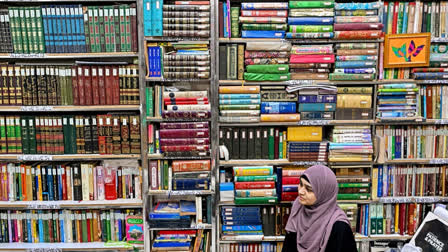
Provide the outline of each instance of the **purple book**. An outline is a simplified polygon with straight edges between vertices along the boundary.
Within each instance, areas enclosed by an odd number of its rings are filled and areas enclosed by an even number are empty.
[[[210,118],[211,113],[209,112],[211,111],[163,111],[162,116],[164,118],[200,118],[198,119],[206,118]]]
[[[344,31],[363,30],[380,30],[383,28],[383,24],[381,23],[345,23],[341,24],[334,24],[334,30],[337,31]]]
[[[335,103],[336,101],[336,95],[300,95],[299,98],[299,102],[302,103]]]
[[[209,137],[209,129],[161,129],[160,132],[160,138],[204,138]]]
[[[160,129],[190,129],[203,128],[207,128],[209,127],[208,122],[182,122],[178,123],[160,123]]]
[[[209,138],[179,138],[175,139],[171,138],[167,138],[163,139],[160,139],[160,145],[195,145],[202,144],[206,145],[210,144],[210,142]]]

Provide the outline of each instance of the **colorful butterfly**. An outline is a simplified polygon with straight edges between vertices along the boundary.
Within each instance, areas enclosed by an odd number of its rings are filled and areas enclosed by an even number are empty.
[[[406,53],[406,44],[403,44],[400,48],[392,47],[392,49],[395,55],[399,58],[403,57],[404,58],[406,62],[411,62],[411,57],[416,57],[423,49],[425,45],[423,45],[416,47],[414,42],[412,39],[408,49]]]

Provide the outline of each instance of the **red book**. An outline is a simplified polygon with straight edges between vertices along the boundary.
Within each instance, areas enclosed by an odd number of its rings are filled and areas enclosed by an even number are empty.
[[[47,149],[48,142],[49,142],[48,123],[48,118],[41,117],[40,119],[41,139],[42,150],[42,154],[49,154],[49,149]]]
[[[164,98],[164,102],[176,102],[174,103],[183,102],[187,102],[185,101],[193,102],[204,101],[208,101],[208,98],[206,97],[195,97],[191,98],[185,97],[182,97],[178,98]]]
[[[67,182],[66,169],[65,165],[62,165],[58,168],[61,169],[62,187],[63,200],[67,200]]]
[[[72,74],[71,78],[72,82],[72,89],[73,101],[73,105],[79,105],[78,86],[77,69],[76,65],[75,67],[74,65],[72,68]]]
[[[399,7],[399,3],[397,0],[394,4],[394,9],[393,7],[394,12],[393,15],[392,30],[392,34],[397,34],[397,27],[398,15]]]
[[[106,66],[105,69],[105,87],[106,93],[105,91],[106,99],[106,104],[108,105],[112,105],[113,103],[113,99],[112,88],[113,82],[112,67],[110,66]]]
[[[219,23],[219,37],[222,38],[224,37],[224,23],[223,6],[223,2],[219,2],[219,21],[218,19]]]
[[[115,105],[120,105],[120,96],[119,77],[119,68],[116,66],[115,65],[112,69],[113,80],[112,89],[112,93],[113,97],[112,98],[112,104]]]
[[[92,99],[92,84],[91,75],[90,70],[91,72],[90,66],[83,66],[84,78],[84,91],[85,101],[85,105],[91,105],[93,104]]]
[[[407,234],[410,235],[414,235],[415,231],[415,222],[414,224],[415,210],[416,208],[414,203],[410,203],[412,204],[409,204],[408,213],[407,224],[408,222]]]
[[[241,189],[271,189],[275,188],[275,182],[273,181],[261,181],[259,182],[235,182],[235,188],[236,190]]]
[[[92,242],[91,235],[92,235],[91,232],[92,231],[91,228],[91,213],[89,212],[86,213],[87,229],[87,240],[88,242]]]
[[[168,145],[169,146],[166,145],[162,146],[161,147],[162,151],[165,152],[176,152],[181,151],[179,152],[188,151],[208,151],[209,149],[209,145],[176,145],[172,146]]]
[[[400,203],[399,206],[399,229],[400,235],[404,235],[405,234],[406,216],[406,204]]]
[[[95,105],[99,105],[100,103],[99,86],[98,69],[96,66],[92,66],[91,69],[92,79],[91,77],[92,83],[92,104]]]
[[[101,105],[105,105],[106,103],[106,92],[105,81],[104,68],[103,66],[99,66],[98,69],[98,81],[99,99],[99,104]]]
[[[281,195],[281,201],[294,201],[298,196],[298,192],[282,192]]]
[[[426,88],[426,103],[427,117],[428,119],[432,119],[433,118],[433,114],[432,107],[433,109],[432,100],[433,93],[432,86],[428,85]]]
[[[242,10],[241,12],[241,16],[250,17],[287,17],[288,15],[288,14],[287,10]]]
[[[130,12],[131,30],[131,51],[133,52],[137,52],[138,50],[138,46],[137,27],[137,17],[136,4],[134,3],[130,5]]]
[[[202,105],[205,104],[209,104],[209,102],[207,101],[165,101],[164,104],[165,106],[170,105],[183,105],[198,104]]]
[[[122,198],[123,193],[122,182],[123,176],[122,172],[122,168],[120,166],[117,170],[117,179],[118,187],[117,191],[118,189],[118,193],[117,197],[119,198]]]
[[[50,216],[51,217],[47,220],[49,229],[48,228],[49,238],[49,242],[52,243],[54,242],[54,237],[53,233],[54,235],[53,228],[53,219],[51,214],[49,214]]]
[[[99,153],[102,154],[106,154],[106,145],[105,126],[105,117],[102,115],[98,115],[97,119],[98,125],[98,139]]]
[[[117,188],[116,177],[116,168],[112,167],[105,167],[104,187],[105,187],[105,199],[108,200],[113,200],[117,199],[117,193],[116,186]]]
[[[78,69],[77,79],[78,81],[78,93],[79,105],[86,105],[85,100],[85,96],[84,91],[85,86],[84,82],[85,82],[84,78],[84,74],[83,69],[80,65],[77,69]]]
[[[296,185],[300,183],[300,177],[282,177],[282,185]]]
[[[160,233],[158,234],[163,235],[194,235],[196,234],[196,230],[163,230],[158,232]]]
[[[175,5],[210,5],[210,1],[175,1]]]

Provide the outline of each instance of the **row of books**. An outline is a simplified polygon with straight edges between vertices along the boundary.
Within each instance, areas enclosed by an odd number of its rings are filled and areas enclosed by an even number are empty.
[[[448,157],[446,148],[447,126],[395,126],[391,125],[389,126],[382,126],[376,127],[376,136],[378,139],[378,156],[380,161],[384,162],[384,160],[415,159],[423,159],[444,158]]]
[[[136,162],[128,161],[118,161],[114,163],[106,161],[100,164],[90,163],[77,163],[56,165],[46,164],[22,164],[7,163],[1,164],[1,182],[0,199],[3,201],[52,201],[69,200],[78,201],[128,199],[141,199],[142,193],[142,171]]]
[[[118,115],[107,114],[93,116],[89,115],[39,116],[0,116],[0,149],[3,154],[91,154],[97,153],[102,154],[121,154],[140,153],[140,125],[138,116],[122,114]]]
[[[210,1],[176,1],[172,3],[165,3],[159,0],[153,1],[145,0],[143,4],[145,8],[143,9],[144,25],[144,36],[183,37],[210,37]]]
[[[1,67],[0,78],[0,105],[23,105],[27,106],[50,105],[139,105],[139,92],[138,69],[137,65],[87,65],[65,66],[27,66],[10,65]]]
[[[277,252],[281,252],[283,247],[283,242],[263,242],[259,243],[234,243],[220,244],[219,247],[219,251],[222,252],[237,252],[250,251]]]
[[[379,14],[379,10],[382,6],[379,2],[365,3],[336,3],[333,1],[316,1],[312,3],[307,3],[304,1],[289,1],[290,2],[260,3],[241,3],[241,13],[239,6],[233,6],[228,2],[222,2],[219,6],[219,15],[220,37],[232,38],[236,37],[251,38],[284,38],[317,39],[372,39],[382,37],[382,26]]]
[[[103,52],[137,52],[137,13],[135,4],[126,5],[92,6],[84,6],[80,5],[59,5],[57,6],[49,5],[33,7],[9,7],[7,10],[9,14],[9,22],[4,23],[5,27],[3,36],[12,38],[7,40],[5,43],[12,42],[14,53],[70,53]]]
[[[157,232],[156,237],[152,246],[152,251],[200,251],[207,252],[211,251],[211,245],[212,235],[211,231],[201,229],[199,230],[166,230]]]
[[[174,229],[181,228],[189,228],[192,226],[204,224],[211,224],[212,207],[211,202],[211,196],[182,196],[182,199],[173,198],[168,200],[159,200],[149,213],[149,224],[151,228],[170,228]]]
[[[376,178],[376,183],[372,184],[372,196],[383,197],[431,196],[446,196],[447,192],[447,185],[446,166],[422,165],[379,165],[373,169],[373,177]]]
[[[171,162],[167,160],[153,160],[149,162],[150,174],[150,190],[165,190],[169,191],[174,190],[211,190],[211,176],[210,172],[211,168],[211,164],[210,160],[175,160]]]
[[[15,210],[1,211],[0,216],[1,227],[0,230],[0,243],[55,243],[59,242],[70,243],[100,242],[113,241],[127,241],[131,243],[143,243],[143,222],[141,210],[128,209],[116,210],[33,210],[19,211]]]
[[[162,77],[168,79],[206,79],[210,78],[210,54],[208,42],[188,42],[181,41],[181,42],[164,44],[154,43],[147,43],[146,59],[147,71],[147,77]]]

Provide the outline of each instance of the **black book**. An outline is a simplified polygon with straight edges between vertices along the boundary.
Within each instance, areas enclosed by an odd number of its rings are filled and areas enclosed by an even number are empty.
[[[59,183],[62,183],[62,181],[59,181],[58,171],[56,167],[57,166],[50,166],[50,170],[51,168],[53,171],[53,190],[54,200],[63,200],[59,198]]]
[[[34,167],[31,168],[32,185],[32,192],[33,200],[35,201],[37,200],[36,183],[36,168]]]
[[[250,159],[254,159],[256,158],[255,151],[255,129],[253,128],[248,128],[247,148],[248,149],[247,158]]]
[[[248,157],[248,141],[247,128],[241,128],[240,131],[240,136],[239,140],[240,144],[240,159],[247,159]]]
[[[78,164],[74,164],[72,168],[73,184],[73,196],[75,201],[79,201],[82,200],[82,185],[81,172],[80,165]]]
[[[240,159],[240,144],[239,140],[240,136],[240,132],[238,128],[233,128],[232,131],[232,159]]]
[[[92,135],[91,122],[90,117],[83,118],[84,120],[84,129],[85,147],[85,153],[87,154],[91,154],[93,153],[92,142]]]
[[[41,172],[42,190],[42,198],[44,201],[48,201],[49,199],[48,194],[48,190],[47,173],[47,169],[44,165],[42,168],[41,166]]]
[[[270,207],[264,207],[261,209],[262,213],[262,218],[263,234],[266,236],[272,236],[273,234],[271,233],[269,221],[269,213]]]
[[[233,155],[232,142],[233,139],[232,132],[231,128],[224,128],[224,144],[227,148],[229,153],[229,158],[232,159],[233,159]]]
[[[261,159],[262,157],[262,129],[260,128],[255,128],[254,137],[254,147],[255,159]]]
[[[262,153],[261,158],[264,159],[268,159],[269,157],[269,129],[267,128],[263,128],[262,131],[262,139],[261,143]]]
[[[219,57],[220,61],[219,68],[219,79],[222,80],[226,80],[227,78],[227,52],[226,45],[220,45],[219,48]]]

